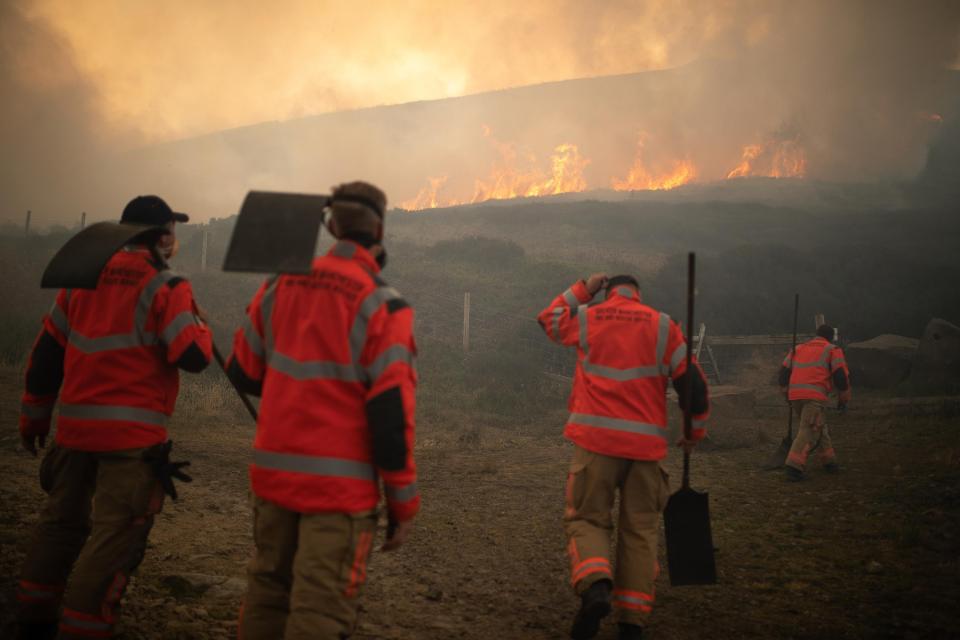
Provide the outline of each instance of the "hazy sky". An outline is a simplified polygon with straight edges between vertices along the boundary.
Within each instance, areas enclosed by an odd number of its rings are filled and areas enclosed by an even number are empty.
[[[190,199],[202,187],[210,198],[232,203],[247,186],[289,185],[291,172],[313,168],[290,164],[298,140],[288,140],[268,153],[224,146],[216,167],[179,158],[148,170],[127,171],[122,153],[156,144],[246,125],[334,111],[457,96],[559,80],[680,67],[698,61],[719,61],[724,74],[682,76],[684,84],[660,91],[635,114],[618,114],[620,129],[594,122],[589,136],[570,138],[579,122],[559,119],[548,132],[549,112],[530,121],[528,129],[542,129],[537,153],[544,158],[560,143],[593,144],[591,170],[598,172],[590,187],[603,186],[630,169],[638,132],[648,131],[668,163],[683,154],[716,166],[703,178],[721,178],[738,163],[741,147],[785,123],[799,121],[810,162],[809,175],[874,180],[915,172],[930,136],[924,109],[943,94],[943,69],[958,67],[960,1],[911,2],[886,0],[649,0],[645,1],[491,0],[486,2],[249,0],[0,0],[0,203],[0,219],[19,219],[28,207],[51,220],[90,206],[113,212],[131,190],[154,186]],[[395,202],[411,197],[443,169],[427,140],[422,148],[396,152],[421,172],[388,184]],[[453,132],[435,145],[477,135],[490,114],[459,114],[469,126],[455,131],[455,116],[445,123]],[[391,142],[395,129],[367,135],[365,153]],[[229,182],[201,181],[199,175],[220,169],[229,164]],[[490,169],[488,159],[458,177],[467,184]],[[389,180],[390,171],[353,159],[356,167]],[[623,148],[623,157],[599,157],[601,143]],[[729,139],[710,142],[703,136],[729,130]],[[408,131],[411,146],[425,139]],[[526,145],[519,132],[507,140]],[[495,114],[506,124],[511,113]]]
[[[574,2],[569,0],[452,2],[434,0],[349,2],[225,0],[170,0],[163,2],[135,2],[128,0],[36,0],[19,3],[24,16],[63,43],[69,62],[96,92],[95,109],[109,125],[141,133],[148,140],[177,138],[240,125],[353,108],[454,96],[554,80],[657,69],[679,65],[733,42],[750,46],[777,35],[770,29],[774,5],[769,2],[623,1]],[[70,81],[58,69],[39,64],[29,70],[38,84]]]

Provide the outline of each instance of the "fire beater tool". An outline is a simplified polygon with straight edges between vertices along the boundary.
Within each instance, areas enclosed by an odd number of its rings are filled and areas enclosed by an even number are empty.
[[[665,537],[670,581],[673,586],[716,584],[716,571],[710,522],[708,494],[695,491],[690,486],[690,455],[685,449],[684,454],[682,487],[669,498],[664,513]],[[684,437],[690,440],[692,433],[692,403],[694,370],[692,361],[695,285],[695,254],[690,252],[688,261],[687,320],[686,386],[683,411]]]
[[[141,243],[152,247],[164,231],[162,227],[126,223],[100,222],[87,227],[69,239],[50,261],[41,277],[41,288],[96,289],[101,273],[111,257],[125,245]],[[241,400],[253,419],[257,421],[257,412],[251,401],[241,389],[231,381]],[[224,359],[215,342],[212,347],[214,357],[226,374]],[[154,257],[165,264],[164,260],[153,250]]]
[[[763,468],[766,470],[774,470],[782,468],[786,461],[788,455],[793,443],[792,425],[794,410],[787,399],[788,412],[787,431],[786,435],[782,440],[778,448],[768,459]],[[798,292],[795,296],[792,343],[790,355],[791,369],[795,358],[798,327],[799,297]]]

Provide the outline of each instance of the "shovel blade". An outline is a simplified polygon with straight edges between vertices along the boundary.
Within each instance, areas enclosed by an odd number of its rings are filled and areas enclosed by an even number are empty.
[[[323,217],[323,212],[329,201],[329,196],[273,192],[252,191],[247,194],[237,219],[223,265],[224,271],[234,271],[264,273],[309,273],[316,250],[318,236]]]
[[[102,271],[109,259],[126,244],[142,241],[146,237],[163,232],[160,227],[110,222],[100,222],[91,225],[70,238],[53,257],[42,275],[41,288],[96,289]]]
[[[670,581],[673,586],[716,584],[716,572],[707,493],[700,493],[688,488],[676,492],[669,499],[664,512],[665,536]]]
[[[792,440],[785,437],[781,442],[778,448],[767,460],[763,467],[764,470],[774,470],[781,469],[784,465],[792,445]]]

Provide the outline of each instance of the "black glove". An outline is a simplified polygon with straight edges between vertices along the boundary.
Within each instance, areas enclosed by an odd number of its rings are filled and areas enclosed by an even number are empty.
[[[171,440],[149,448],[142,455],[143,460],[150,465],[164,492],[174,500],[179,497],[173,481],[175,479],[185,482],[192,482],[192,477],[180,470],[190,465],[190,461],[176,462],[170,462],[170,454],[173,444]]]

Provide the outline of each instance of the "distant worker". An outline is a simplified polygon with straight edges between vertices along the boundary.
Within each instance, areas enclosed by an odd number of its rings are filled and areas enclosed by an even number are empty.
[[[835,473],[839,471],[836,455],[825,419],[825,408],[832,390],[836,388],[839,392],[838,405],[841,410],[845,409],[851,398],[852,391],[849,381],[849,372],[842,349],[831,342],[834,336],[834,329],[828,325],[820,325],[815,338],[797,346],[795,354],[789,352],[783,361],[779,376],[779,383],[791,406],[800,419],[800,425],[785,464],[786,477],[794,482],[802,479],[809,454],[819,448],[819,458],[827,472]]]
[[[407,538],[420,505],[413,452],[416,374],[412,308],[378,276],[386,258],[383,242],[386,195],[373,185],[357,181],[334,188],[327,227],[337,241],[325,256],[315,259],[310,274],[281,276],[267,280],[253,298],[244,325],[237,331],[228,370],[233,380],[249,393],[262,397],[250,473],[254,502],[255,552],[248,569],[248,587],[241,613],[239,636],[243,639],[329,639],[349,637],[356,625],[358,599],[367,576],[367,563],[376,527],[381,479],[385,490],[389,524],[383,550],[398,549]]]
[[[578,640],[595,637],[602,619],[615,607],[619,610],[619,637],[624,640],[640,638],[654,605],[654,583],[659,571],[657,560],[659,517],[669,497],[668,476],[659,463],[666,455],[668,446],[666,392],[667,382],[671,380],[684,407],[687,377],[685,340],[677,324],[668,315],[642,303],[638,283],[631,275],[609,277],[598,273],[572,285],[539,314],[539,322],[549,338],[565,346],[578,346],[578,358],[564,435],[575,444],[567,482],[564,520],[571,566],[571,584],[582,601],[572,626],[571,637]],[[709,404],[707,383],[698,365],[693,375],[694,429],[690,440],[681,438],[677,444],[690,451],[704,436]],[[612,513],[617,489],[620,494],[616,564],[612,566],[609,546],[614,524]],[[606,292],[604,301],[588,304],[602,288]]]
[[[55,442],[41,461],[40,482],[48,497],[26,557],[17,593],[19,629],[21,638],[51,638],[56,637],[59,608],[59,638],[111,637],[119,614],[120,601],[130,576],[143,558],[154,517],[161,509],[165,491],[176,497],[171,478],[190,479],[178,469],[185,463],[170,463],[166,424],[174,409],[179,383],[178,369],[199,373],[210,363],[212,342],[210,330],[198,319],[190,282],[168,269],[165,261],[176,251],[175,223],[188,221],[156,196],[138,196],[123,211],[121,222],[164,227],[161,233],[142,244],[125,246],[107,262],[95,290],[60,290],[30,356],[19,424],[23,446],[35,455],[44,445],[59,396],[59,413]]]

